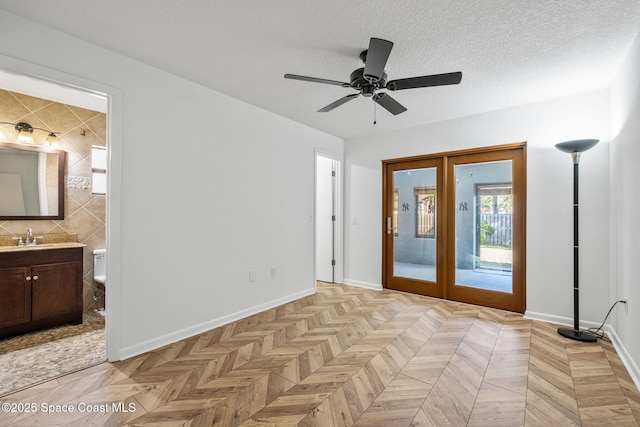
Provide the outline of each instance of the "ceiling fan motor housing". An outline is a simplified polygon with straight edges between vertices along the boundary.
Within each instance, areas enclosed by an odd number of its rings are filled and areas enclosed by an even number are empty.
[[[352,72],[350,76],[350,86],[355,89],[361,91],[362,95],[366,97],[370,97],[374,95],[374,91],[380,88],[384,88],[386,84],[387,78],[386,72],[383,72],[381,78],[376,81],[371,81],[367,80],[364,76],[364,68],[359,68]]]

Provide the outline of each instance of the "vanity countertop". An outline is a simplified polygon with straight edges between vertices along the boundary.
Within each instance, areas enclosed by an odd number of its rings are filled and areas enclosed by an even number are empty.
[[[72,248],[84,247],[88,245],[82,243],[76,242],[61,242],[57,243],[46,243],[29,246],[0,246],[0,253],[15,252],[33,251],[44,250],[61,249]]]

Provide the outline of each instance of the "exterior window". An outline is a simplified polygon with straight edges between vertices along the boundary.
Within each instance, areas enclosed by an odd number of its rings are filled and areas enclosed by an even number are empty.
[[[491,184],[477,185],[476,192],[480,199],[480,214],[511,214],[512,212],[513,199],[512,192],[512,185],[509,183],[505,184]]]
[[[418,187],[413,189],[416,201],[416,237],[423,238],[435,238],[436,199],[436,187]]]
[[[92,146],[91,153],[92,175],[92,194],[97,195],[106,195],[106,168],[107,162],[106,147],[96,146]]]

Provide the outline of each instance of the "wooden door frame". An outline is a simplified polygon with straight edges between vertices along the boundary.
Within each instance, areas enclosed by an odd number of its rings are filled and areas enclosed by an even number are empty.
[[[386,160],[382,160],[382,219],[381,223],[382,243],[382,288],[389,288],[389,267],[393,261],[393,235],[387,235],[386,218],[392,214],[392,205],[388,197],[393,193],[393,182],[389,179],[390,173],[396,170],[410,169],[424,161],[440,159],[442,163],[439,169],[438,180],[443,177],[442,182],[438,181],[437,195],[439,202],[436,207],[437,217],[437,247],[436,251],[438,282],[443,288],[438,292],[433,292],[433,296],[491,307],[498,305],[503,309],[523,313],[526,307],[526,156],[526,142],[484,147]],[[472,158],[482,159],[502,153],[513,161],[512,170],[513,174],[512,178],[515,207],[517,197],[522,207],[513,220],[514,241],[520,241],[520,247],[513,251],[514,271],[513,281],[521,284],[518,288],[514,287],[513,302],[505,309],[503,296],[497,295],[487,300],[485,293],[480,299],[478,292],[471,291],[471,298],[461,298],[458,289],[454,288],[455,272],[455,245],[450,242],[455,233],[455,220],[449,220],[450,215],[455,219],[455,188],[450,188],[453,177],[455,160],[470,156],[467,163],[473,163]],[[417,293],[417,284],[409,279],[400,281],[402,290]],[[483,289],[483,293],[492,292]]]

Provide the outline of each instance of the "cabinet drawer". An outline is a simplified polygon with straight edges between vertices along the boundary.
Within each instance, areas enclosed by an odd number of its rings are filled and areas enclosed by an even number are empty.
[[[44,250],[27,250],[19,252],[9,252],[0,254],[0,268],[19,267],[67,262],[76,261],[82,261],[83,253],[83,247],[71,248]]]

